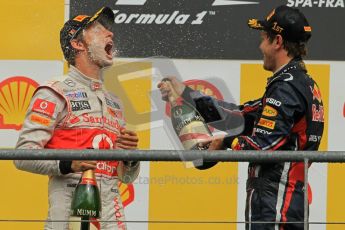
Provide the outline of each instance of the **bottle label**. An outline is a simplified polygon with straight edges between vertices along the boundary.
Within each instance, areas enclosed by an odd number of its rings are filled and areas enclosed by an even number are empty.
[[[208,129],[206,128],[204,123],[200,121],[194,121],[184,126],[181,130],[179,134],[179,138],[184,148],[188,150],[193,148],[196,144],[204,140],[207,140],[211,135]]]
[[[97,185],[96,181],[92,178],[82,178],[81,182],[79,183],[82,184],[89,184],[97,186]]]
[[[70,212],[70,216],[73,217],[84,217],[88,218],[95,219],[95,220],[101,217],[101,209],[80,208],[74,208],[72,207]]]
[[[179,133],[180,133],[183,128],[190,124],[194,121],[198,121],[204,125],[202,126],[206,126],[203,124],[203,118],[199,115],[194,115],[196,116],[191,116],[185,119],[182,119],[178,120],[177,124],[175,125],[174,126],[176,132]]]
[[[99,213],[95,210],[81,209],[77,209],[76,212],[76,216],[81,216],[94,217],[98,217],[99,215]]]
[[[186,104],[180,106],[176,106],[171,109],[171,115],[172,113],[171,119],[173,127],[181,142],[184,148],[188,150],[194,148],[196,144],[204,140],[206,140],[212,135],[207,125],[204,120],[196,110]]]

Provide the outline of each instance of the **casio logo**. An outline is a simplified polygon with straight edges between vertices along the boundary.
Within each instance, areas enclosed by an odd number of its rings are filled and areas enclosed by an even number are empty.
[[[276,106],[279,107],[281,106],[281,102],[273,98],[266,98],[266,102],[268,103]]]

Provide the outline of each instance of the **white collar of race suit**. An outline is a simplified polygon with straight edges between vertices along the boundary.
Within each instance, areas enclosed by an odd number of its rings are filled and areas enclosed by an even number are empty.
[[[77,81],[83,84],[84,85],[89,86],[92,91],[100,90],[103,89],[103,81],[101,80],[97,80],[89,77],[82,73],[80,70],[75,67],[71,65],[69,71],[69,75],[71,76]]]

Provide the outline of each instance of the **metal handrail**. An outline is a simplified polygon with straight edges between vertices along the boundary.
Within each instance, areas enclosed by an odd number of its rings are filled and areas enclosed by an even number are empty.
[[[335,163],[340,163],[345,162],[345,152],[341,151],[254,151],[229,151],[225,150],[211,151],[189,150],[100,150],[92,149],[80,150],[58,149],[0,149],[0,160],[113,160],[136,161],[192,161],[202,159],[203,162],[257,162],[261,163],[276,162],[304,162],[304,188],[308,187],[308,164],[312,162]],[[309,217],[308,200],[308,189],[304,189],[304,229],[307,230],[309,227],[308,215]]]
[[[213,162],[217,161],[222,162],[304,162],[306,158],[310,162],[332,162],[337,163],[345,162],[345,151],[258,151],[254,150],[240,151],[229,151],[225,150],[211,151],[189,150],[105,150],[87,149],[83,150],[53,149],[0,149],[0,160],[121,160],[144,161],[190,161],[198,159],[201,159],[206,162]]]

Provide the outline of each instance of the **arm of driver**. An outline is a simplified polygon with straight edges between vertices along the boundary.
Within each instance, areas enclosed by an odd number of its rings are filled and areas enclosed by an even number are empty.
[[[22,129],[19,136],[16,146],[16,149],[43,149],[44,147],[52,137],[55,127],[66,115],[65,106],[66,108],[66,103],[64,99],[51,89],[47,87],[40,87],[35,93],[31,101],[26,114]],[[17,169],[34,173],[46,175],[61,175],[59,168],[59,160],[15,160],[14,163]]]

